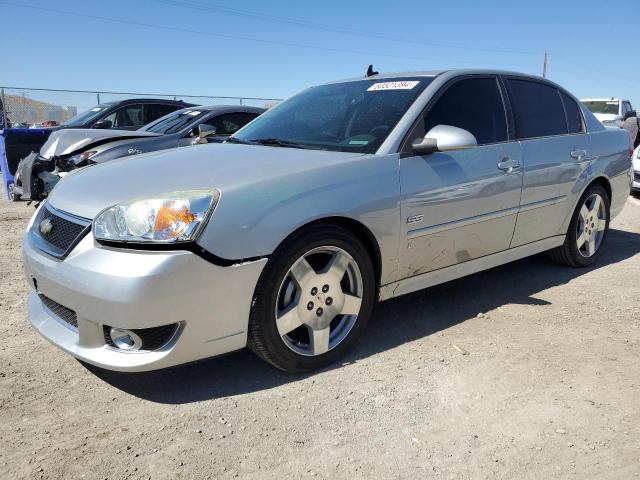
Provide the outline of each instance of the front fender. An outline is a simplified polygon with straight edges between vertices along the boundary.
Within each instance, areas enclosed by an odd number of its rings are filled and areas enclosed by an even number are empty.
[[[209,223],[198,241],[200,245],[217,256],[231,260],[267,256],[271,254],[284,239],[294,231],[313,221],[329,217],[346,217],[362,223],[372,232],[379,246],[382,259],[382,283],[393,281],[397,269],[398,237],[400,229],[398,155],[369,155],[346,161],[318,166],[308,170],[263,181],[259,179],[260,171],[256,172],[257,179],[247,183],[222,190],[220,201]]]

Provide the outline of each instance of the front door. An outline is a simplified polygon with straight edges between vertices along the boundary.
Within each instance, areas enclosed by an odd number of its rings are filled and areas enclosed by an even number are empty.
[[[518,142],[509,141],[509,131],[502,89],[494,76],[464,78],[444,87],[443,91],[414,128],[407,140],[408,145],[437,125],[450,125],[465,129],[475,135],[478,147],[421,156],[404,154],[400,161],[402,236],[400,259],[400,277],[405,278],[456,264],[508,249],[514,232],[522,187],[521,148]]]

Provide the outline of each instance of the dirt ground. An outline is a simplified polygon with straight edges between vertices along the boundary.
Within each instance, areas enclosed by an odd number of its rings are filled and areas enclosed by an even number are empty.
[[[87,368],[45,341],[27,324],[25,299],[28,291],[21,270],[20,239],[34,206],[0,202],[0,478],[92,479],[343,478],[383,479],[402,478],[535,478],[626,479],[640,477],[640,200],[631,197],[622,214],[613,222],[604,257],[596,267],[576,270],[555,265],[542,255],[380,304],[364,338],[342,364],[311,375],[289,375],[275,370],[247,351],[179,368],[144,374],[120,374]]]

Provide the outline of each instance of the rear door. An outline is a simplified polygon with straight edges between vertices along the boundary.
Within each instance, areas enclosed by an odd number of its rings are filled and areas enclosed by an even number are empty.
[[[563,222],[572,208],[573,189],[581,173],[587,168],[592,156],[589,136],[586,132],[582,115],[574,99],[551,84],[533,79],[511,77],[505,79],[514,116],[516,136],[522,147],[524,179],[520,209],[511,246],[515,247],[564,233],[560,231]]]
[[[505,100],[496,76],[473,76],[458,79],[445,86],[415,125],[404,144],[400,164],[402,234],[407,240],[401,252],[400,268],[402,277],[409,277],[508,249],[514,231],[522,184],[520,145],[510,139]],[[413,154],[410,145],[415,139],[423,137],[435,125],[449,125],[465,129],[475,135],[478,147],[419,156]]]

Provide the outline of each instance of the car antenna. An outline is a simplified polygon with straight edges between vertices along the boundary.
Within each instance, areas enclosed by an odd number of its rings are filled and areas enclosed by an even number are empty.
[[[370,64],[368,68],[366,73],[366,77],[370,77],[374,75],[378,75],[380,73],[378,72],[373,70],[373,65]]]

